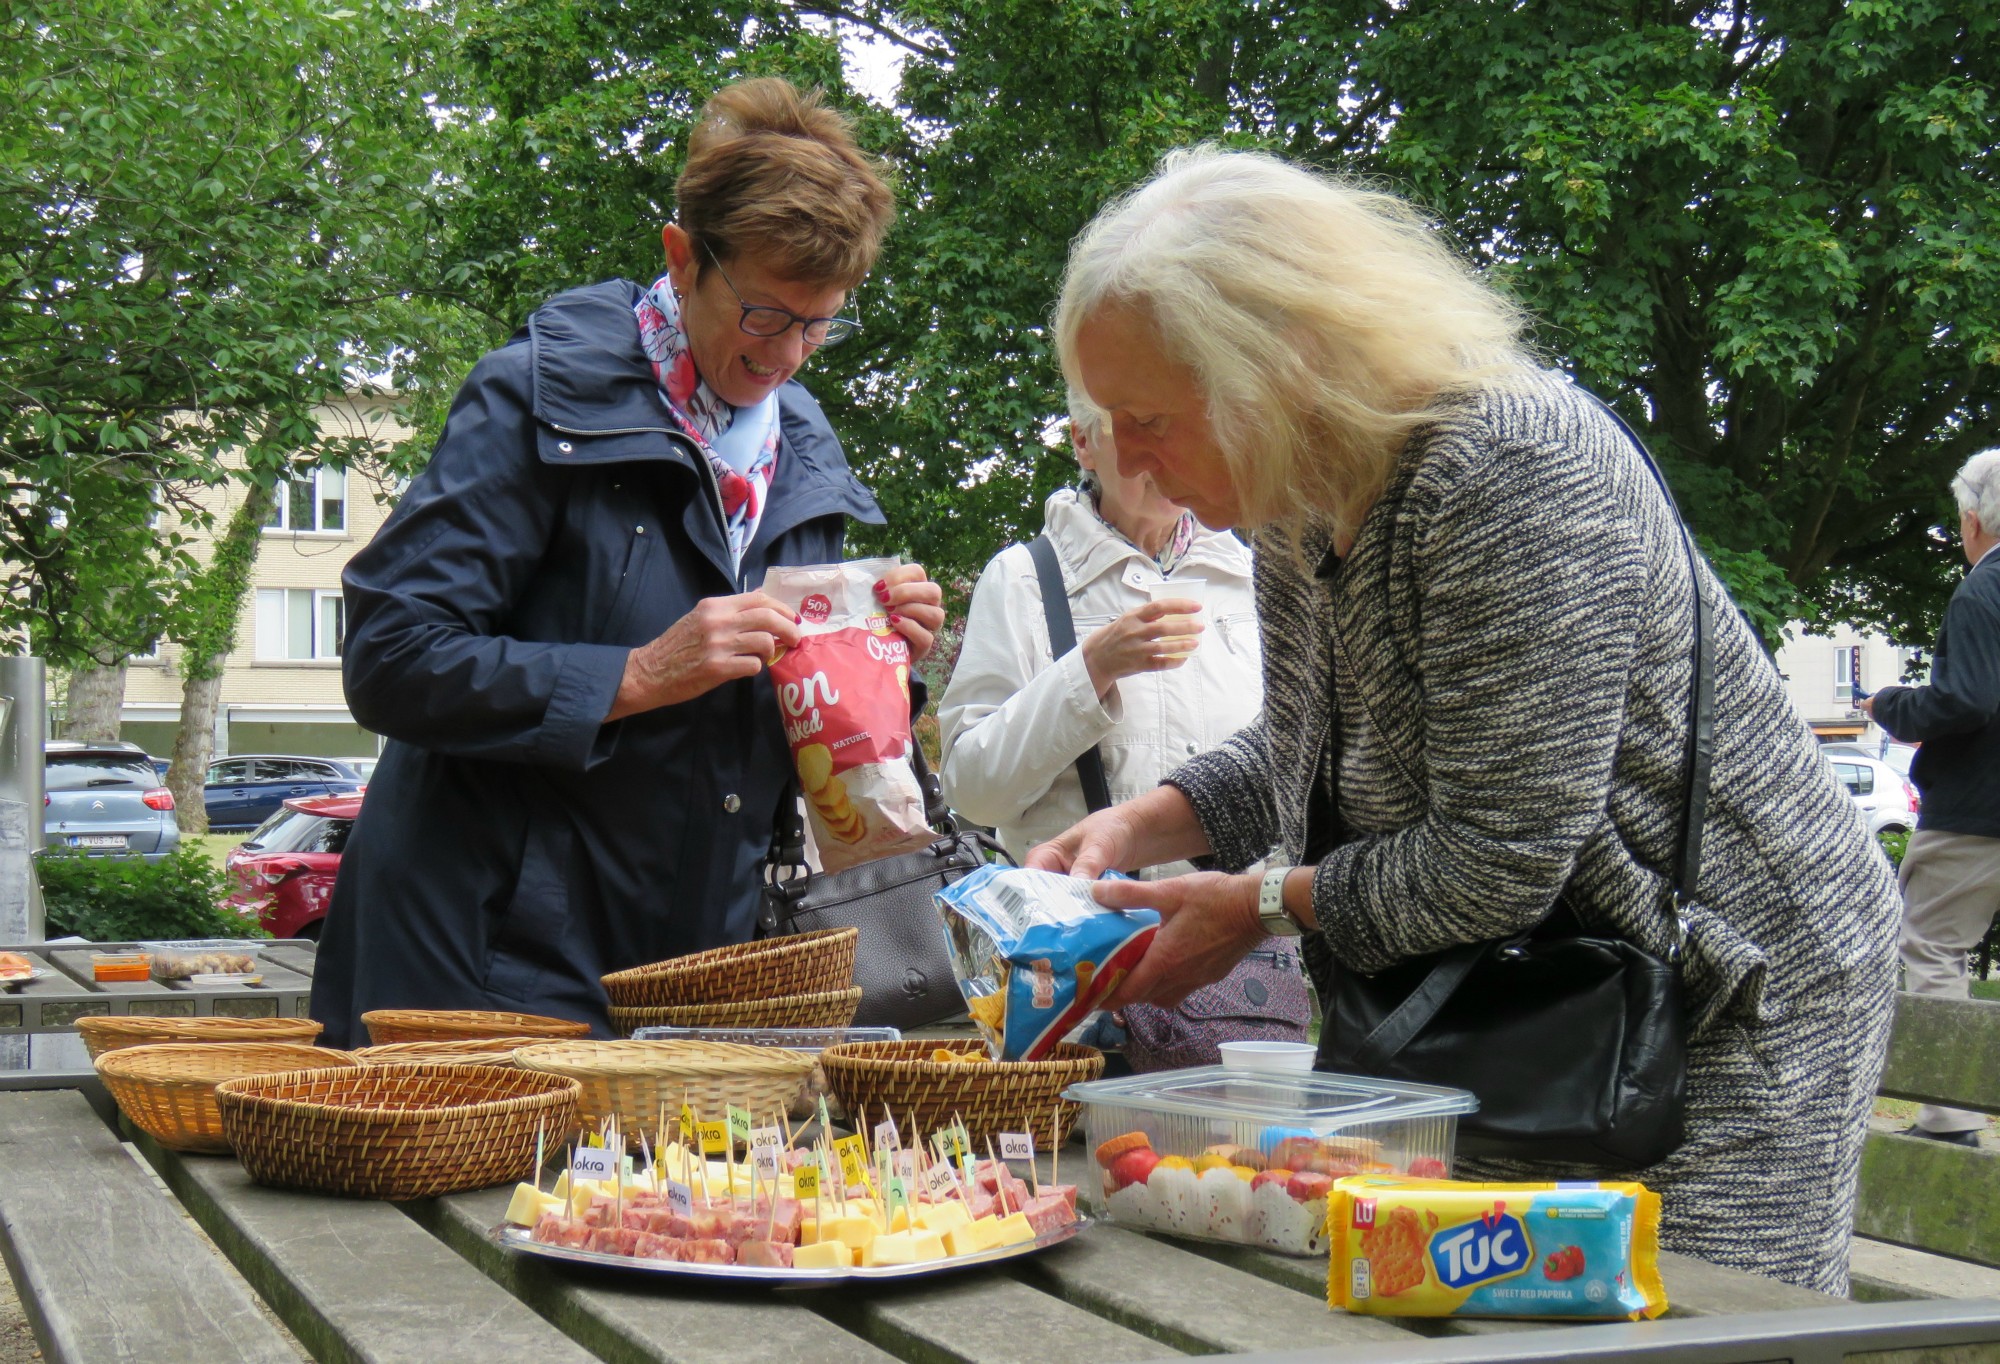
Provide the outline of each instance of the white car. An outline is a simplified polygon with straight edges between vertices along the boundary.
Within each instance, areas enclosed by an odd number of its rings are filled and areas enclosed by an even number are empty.
[[[1891,832],[1914,832],[1921,804],[1918,793],[1908,779],[1888,762],[1840,747],[1829,747],[1825,754],[1840,782],[1867,817],[1871,831],[1878,835]]]
[[[1886,741],[1878,745],[1864,745],[1859,743],[1841,742],[1830,743],[1823,746],[1823,751],[1831,757],[1835,754],[1846,754],[1884,761],[1906,778],[1909,774],[1917,751],[1917,745]]]

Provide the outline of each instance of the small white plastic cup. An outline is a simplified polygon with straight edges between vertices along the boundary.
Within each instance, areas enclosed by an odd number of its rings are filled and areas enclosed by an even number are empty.
[[[1185,578],[1147,584],[1145,590],[1150,600],[1157,601],[1177,599],[1195,601],[1205,611],[1208,583],[1205,579]],[[1179,654],[1191,654],[1199,644],[1200,635],[1162,635],[1160,644],[1165,652]],[[1170,615],[1162,618],[1163,623],[1195,623],[1198,617],[1190,615]]]
[[[1268,1072],[1308,1072],[1312,1070],[1317,1048],[1310,1044],[1277,1041],[1247,1040],[1219,1043],[1220,1065],[1232,1069]]]

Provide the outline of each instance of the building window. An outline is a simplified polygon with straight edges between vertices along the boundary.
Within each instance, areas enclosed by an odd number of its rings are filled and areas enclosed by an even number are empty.
[[[344,642],[344,602],[340,591],[305,589],[258,589],[256,595],[256,658],[263,661],[339,660]]]
[[[342,532],[346,530],[346,471],[322,467],[279,484],[273,513],[264,525],[267,530],[302,532]]]
[[[1836,647],[1835,653],[1834,700],[1852,702],[1860,671],[1861,645]]]

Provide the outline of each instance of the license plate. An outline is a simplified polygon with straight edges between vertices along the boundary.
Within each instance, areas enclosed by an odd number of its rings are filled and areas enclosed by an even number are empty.
[[[123,835],[81,835],[68,838],[69,846],[87,848],[123,848],[127,846],[127,838]]]

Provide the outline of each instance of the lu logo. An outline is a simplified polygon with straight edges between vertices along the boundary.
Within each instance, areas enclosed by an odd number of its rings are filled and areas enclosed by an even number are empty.
[[[1492,1211],[1481,1215],[1480,1220],[1443,1229],[1433,1234],[1428,1247],[1433,1269],[1441,1285],[1451,1289],[1466,1288],[1521,1272],[1534,1262],[1533,1246],[1521,1219],[1505,1212],[1505,1202],[1496,1202]]]

